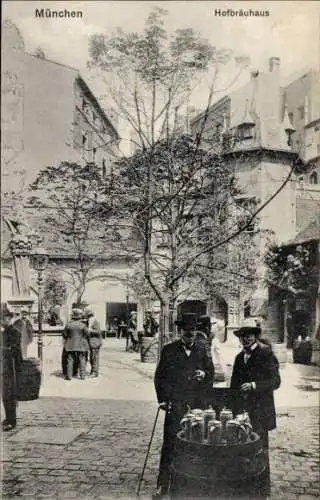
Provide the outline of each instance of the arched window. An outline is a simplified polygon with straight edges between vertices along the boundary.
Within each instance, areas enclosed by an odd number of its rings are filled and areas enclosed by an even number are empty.
[[[318,184],[318,176],[316,171],[312,172],[309,179],[311,185],[312,184]]]

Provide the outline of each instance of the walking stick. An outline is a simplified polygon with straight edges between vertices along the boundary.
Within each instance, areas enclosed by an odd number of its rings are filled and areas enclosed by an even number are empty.
[[[136,492],[136,496],[138,497],[140,492],[141,485],[145,470],[152,442],[156,426],[161,406],[159,404],[157,411],[153,427],[149,443],[142,471],[138,484]]]

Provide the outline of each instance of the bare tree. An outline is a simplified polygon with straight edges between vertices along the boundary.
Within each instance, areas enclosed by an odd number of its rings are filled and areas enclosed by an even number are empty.
[[[29,204],[40,213],[38,220],[38,231],[50,236],[52,244],[59,247],[59,252],[73,259],[73,265],[65,271],[69,276],[71,282],[77,293],[76,301],[80,303],[91,273],[100,263],[102,259],[108,258],[110,236],[107,231],[102,232],[97,225],[97,215],[102,202],[104,209],[104,217],[107,213],[108,196],[105,192],[103,179],[98,168],[93,163],[82,166],[75,163],[62,162],[58,167],[48,167],[42,170],[30,188]]]

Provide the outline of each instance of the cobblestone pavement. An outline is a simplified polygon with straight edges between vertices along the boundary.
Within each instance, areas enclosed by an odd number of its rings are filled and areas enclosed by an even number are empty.
[[[128,355],[125,361],[116,362],[116,348],[103,355],[104,362],[109,360],[109,367],[99,381],[95,379],[67,382],[56,376],[56,384],[67,384],[63,398],[58,395],[46,395],[46,387],[38,400],[19,403],[17,430],[3,434],[2,459],[3,499],[26,497],[32,499],[45,498],[58,500],[76,498],[83,500],[100,499],[133,499],[146,452],[157,407],[155,403],[151,378],[143,375],[143,369],[137,365],[136,355]],[[271,499],[306,500],[319,497],[319,416],[317,407],[294,407],[294,400],[291,406],[278,408],[278,430],[270,433],[270,454],[272,489]],[[141,499],[149,498],[155,485],[162,435],[163,415],[161,411],[141,490]],[[45,367],[46,374],[56,372],[54,364],[47,363]],[[47,378],[47,392],[53,391],[54,383]],[[132,399],[128,399],[126,394],[132,390]],[[115,394],[114,384],[118,387],[118,394]],[[124,393],[122,385],[128,385]],[[87,396],[91,389],[93,397]],[[87,385],[85,391],[78,392]]]

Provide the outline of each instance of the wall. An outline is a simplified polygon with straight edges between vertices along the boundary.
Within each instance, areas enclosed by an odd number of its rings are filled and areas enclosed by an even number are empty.
[[[73,129],[73,118],[74,102],[73,85],[78,71],[25,53],[24,89],[24,129],[25,161],[29,179],[33,179],[39,170],[51,165],[57,165],[62,161],[76,161],[80,158],[73,149],[72,137]]]
[[[2,193],[10,192],[14,190],[20,190],[25,183],[26,171],[24,159],[24,140],[23,133],[24,125],[23,104],[25,91],[23,78],[24,58],[24,45],[23,40],[17,28],[9,23],[4,23],[4,29],[2,35],[1,87],[1,167]]]

